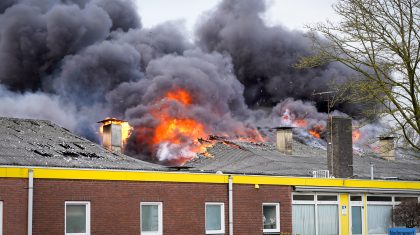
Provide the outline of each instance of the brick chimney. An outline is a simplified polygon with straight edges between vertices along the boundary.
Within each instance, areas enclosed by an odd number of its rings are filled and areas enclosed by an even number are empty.
[[[328,169],[330,172],[330,174],[337,178],[347,178],[353,176],[353,161],[352,138],[352,122],[350,118],[339,116],[331,116],[328,121],[327,150],[327,159]]]
[[[395,146],[394,141],[395,137],[387,136],[382,136],[384,137],[379,137],[379,147],[380,151],[379,155],[383,158],[387,160],[395,160]]]
[[[123,152],[122,151],[122,126],[121,124],[126,121],[119,120],[115,118],[107,118],[103,120],[98,122],[98,123],[102,123],[102,127],[101,125],[102,131],[102,143],[103,147],[111,151]]]
[[[291,155],[293,150],[293,135],[292,131],[293,127],[279,127],[274,129],[276,129],[276,146],[279,152],[282,152],[280,153]]]

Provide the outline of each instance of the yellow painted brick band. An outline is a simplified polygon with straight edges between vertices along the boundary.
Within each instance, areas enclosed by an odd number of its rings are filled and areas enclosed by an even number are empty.
[[[27,178],[28,176],[28,169],[22,168],[0,168],[0,177],[11,178]]]
[[[228,183],[228,175],[200,173],[172,172],[123,171],[113,170],[72,169],[56,168],[31,168],[34,172],[34,178],[39,179],[61,179],[84,180],[110,180],[133,181],[170,182],[208,183]],[[366,188],[401,189],[409,189],[420,190],[420,182],[410,181],[390,181],[368,180],[342,179],[329,179],[315,178],[293,177],[271,176],[255,176],[233,175],[233,183],[238,184],[280,185],[306,186],[325,187]],[[27,178],[29,168],[0,167],[0,177]]]

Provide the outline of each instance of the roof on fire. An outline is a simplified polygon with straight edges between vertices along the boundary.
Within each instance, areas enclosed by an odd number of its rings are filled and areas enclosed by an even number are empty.
[[[111,152],[88,140],[78,136],[63,128],[48,121],[0,117],[0,165],[81,168],[108,169],[165,171],[169,168],[135,159],[120,153]],[[223,173],[275,175],[311,177],[314,170],[326,170],[326,150],[318,147],[312,147],[294,140],[293,147],[293,155],[285,155],[278,152],[272,143],[257,143],[226,141],[220,141],[207,150],[213,157],[199,156],[188,163],[183,169],[194,172],[213,172],[222,171]],[[396,177],[400,180],[420,180],[420,159],[408,152],[399,150],[395,161],[389,161],[373,156],[354,156],[354,172],[355,178],[370,178],[370,163],[374,164],[375,178]]]
[[[138,160],[116,152],[111,152],[92,142],[84,138],[78,136],[63,128],[48,121],[23,119],[0,117],[0,165],[29,166],[55,167],[78,168],[120,169],[135,170],[156,170],[165,169],[162,166]]]
[[[277,175],[290,176],[312,177],[312,172],[318,170],[327,170],[327,163],[326,150],[321,148],[308,146],[295,140],[293,143],[293,155],[287,155],[280,153],[272,143],[227,142],[229,143],[220,142],[207,150],[213,157],[199,156],[188,163],[188,166],[194,167],[197,170],[208,172],[222,171],[224,173],[249,174]],[[370,179],[370,163],[374,164],[374,174],[375,178],[382,179],[409,180],[420,181],[420,158],[414,153],[407,152],[400,149],[394,161],[389,161],[373,155],[368,154],[364,155],[355,155],[353,161],[354,178]]]

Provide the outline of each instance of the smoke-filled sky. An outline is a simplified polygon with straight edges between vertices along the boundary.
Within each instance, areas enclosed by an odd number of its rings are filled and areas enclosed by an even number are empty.
[[[180,159],[189,159],[198,151],[197,140],[213,134],[232,138],[243,137],[260,140],[257,126],[277,126],[282,124],[277,118],[284,115],[311,120],[305,128],[310,128],[325,115],[318,115],[325,107],[325,97],[313,96],[315,92],[329,91],[331,83],[339,84],[357,78],[347,69],[339,64],[333,63],[310,69],[296,69],[292,66],[302,57],[313,54],[311,43],[302,31],[292,30],[284,26],[267,24],[265,16],[271,7],[262,0],[223,0],[196,18],[195,27],[188,33],[181,21],[172,21],[149,25],[142,23],[141,3],[128,0],[0,0],[0,116],[48,119],[92,140],[99,141],[97,122],[107,116],[128,120],[133,129],[125,153],[135,157],[165,164],[178,164]],[[337,104],[335,110],[354,116],[360,115],[361,104]],[[165,19],[165,13],[156,9],[153,13]],[[169,5],[165,8],[177,11]]]

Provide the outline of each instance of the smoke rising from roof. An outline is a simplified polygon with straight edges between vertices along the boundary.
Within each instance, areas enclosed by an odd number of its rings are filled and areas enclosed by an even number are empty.
[[[190,158],[190,150],[197,144],[188,137],[190,130],[176,129],[159,142],[156,138],[159,128],[169,128],[176,124],[192,127],[195,137],[200,138],[210,134],[225,136],[243,136],[257,139],[256,124],[267,123],[271,114],[266,111],[249,109],[262,106],[271,107],[289,97],[298,100],[314,100],[320,105],[324,102],[313,97],[311,93],[328,90],[330,80],[341,82],[350,77],[350,72],[339,65],[333,64],[313,69],[297,70],[292,67],[299,57],[311,54],[310,43],[301,32],[288,30],[280,26],[267,27],[259,15],[266,10],[265,2],[258,0],[225,0],[213,11],[204,16],[196,31],[197,41],[193,43],[189,41],[182,26],[176,22],[168,22],[152,28],[143,28],[133,2],[126,0],[53,0],[44,1],[22,0],[0,1],[0,83],[0,115],[50,119],[92,140],[99,141],[95,123],[108,115],[128,120],[134,128],[126,149],[128,154],[138,158],[170,164],[178,163],[179,156]],[[297,105],[298,112],[306,113],[307,105]],[[352,113],[355,105],[347,105],[344,111]],[[274,108],[274,113],[281,109],[281,105]],[[170,118],[168,126],[162,125]],[[313,106],[309,111],[317,113]]]

